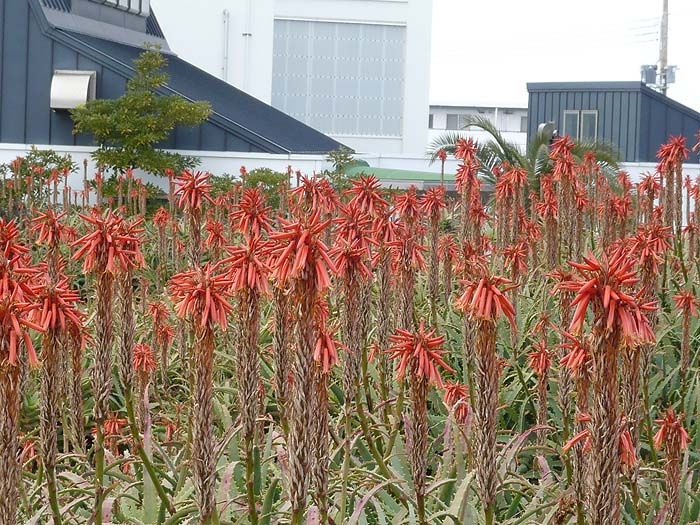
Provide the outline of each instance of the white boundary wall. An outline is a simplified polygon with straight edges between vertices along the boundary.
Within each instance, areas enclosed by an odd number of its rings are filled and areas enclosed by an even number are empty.
[[[198,169],[218,175],[226,174],[237,176],[242,165],[249,170],[261,167],[265,167],[282,172],[286,171],[288,166],[305,174],[309,175],[332,167],[323,155],[289,155],[225,152],[177,151],[181,154],[201,157],[201,163]],[[394,155],[360,155],[355,158],[365,160],[372,167],[434,172],[439,174],[441,166],[439,161],[431,164],[426,157]],[[88,177],[92,177],[97,169],[90,156],[94,148],[78,146],[48,146],[36,145],[40,149],[52,149],[60,154],[70,154],[79,168],[69,181],[69,185],[77,189],[82,187],[83,161],[88,160]],[[30,149],[30,145],[0,143],[0,164],[10,162],[18,156],[24,156]],[[656,167],[656,163],[623,163],[620,167],[629,173],[633,181],[637,181],[645,173],[653,173]],[[700,164],[685,164],[683,173],[690,176],[693,180],[700,175]],[[165,189],[167,184],[165,179],[138,173],[144,180],[157,184]],[[445,173],[454,173],[458,164],[457,160],[451,159],[446,162]],[[391,181],[394,188],[403,181]]]

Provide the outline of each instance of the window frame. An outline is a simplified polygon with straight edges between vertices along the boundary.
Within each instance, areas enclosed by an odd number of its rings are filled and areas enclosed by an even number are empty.
[[[598,110],[580,110],[579,127],[579,139],[583,140],[583,119],[584,115],[593,115],[595,118],[594,131],[594,135],[592,139],[594,142],[597,141],[598,129],[598,120],[599,122],[598,114]],[[590,140],[589,138],[584,140]]]
[[[567,135],[576,140],[578,140],[580,134],[581,118],[581,110],[563,110],[562,129],[562,133],[565,137]],[[567,132],[567,115],[572,115],[576,116],[576,136],[572,136],[571,134]]]

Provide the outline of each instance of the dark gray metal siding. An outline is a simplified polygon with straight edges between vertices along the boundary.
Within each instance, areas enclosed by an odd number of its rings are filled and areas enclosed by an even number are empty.
[[[528,118],[528,139],[536,134],[537,127],[541,122],[554,121],[557,129],[563,129],[563,111],[568,110],[598,110],[598,139],[610,143],[618,149],[623,161],[655,162],[659,146],[668,140],[669,135],[684,135],[689,145],[694,144],[694,137],[700,127],[700,113],[654,91],[639,82],[601,82],[597,83],[544,83],[528,84],[529,97]],[[697,162],[695,155],[691,161]]]
[[[619,149],[621,157],[627,161],[639,161],[639,92],[620,86],[603,89],[568,88],[558,84],[537,84],[535,88],[529,85],[528,130],[528,139],[536,134],[538,125],[544,122],[553,121],[557,129],[562,130],[564,110],[598,110],[598,140],[610,143]]]
[[[643,91],[641,95],[642,118],[640,122],[640,132],[645,139],[642,142],[640,151],[642,158],[652,161],[656,159],[656,154],[661,144],[665,143],[670,135],[684,135],[688,146],[694,145],[696,141],[696,135],[700,129],[700,115],[686,107],[657,93]],[[698,162],[697,155],[691,153],[690,162]]]

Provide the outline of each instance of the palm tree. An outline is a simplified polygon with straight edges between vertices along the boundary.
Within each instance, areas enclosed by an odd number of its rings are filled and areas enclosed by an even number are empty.
[[[540,132],[531,139],[524,152],[516,145],[505,138],[490,119],[480,116],[467,116],[464,121],[463,129],[476,128],[484,131],[490,135],[490,141],[478,144],[477,156],[480,161],[480,175],[482,180],[487,183],[495,184],[495,178],[492,169],[496,166],[505,162],[514,167],[524,168],[529,173],[530,188],[538,192],[540,176],[550,170],[549,147],[550,137]],[[573,152],[575,158],[580,161],[586,152],[593,152],[603,173],[613,175],[618,169],[618,152],[613,145],[599,141],[575,141]],[[436,138],[428,145],[427,154],[433,162],[437,160],[441,149],[450,154],[454,154],[455,146],[459,138],[465,138],[468,134],[458,131],[447,131]]]

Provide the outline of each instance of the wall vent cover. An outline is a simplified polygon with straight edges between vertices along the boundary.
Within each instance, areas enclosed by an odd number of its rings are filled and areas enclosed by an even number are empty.
[[[94,100],[96,95],[96,71],[55,70],[51,85],[51,109],[56,110],[60,110],[73,109],[91,100]]]

